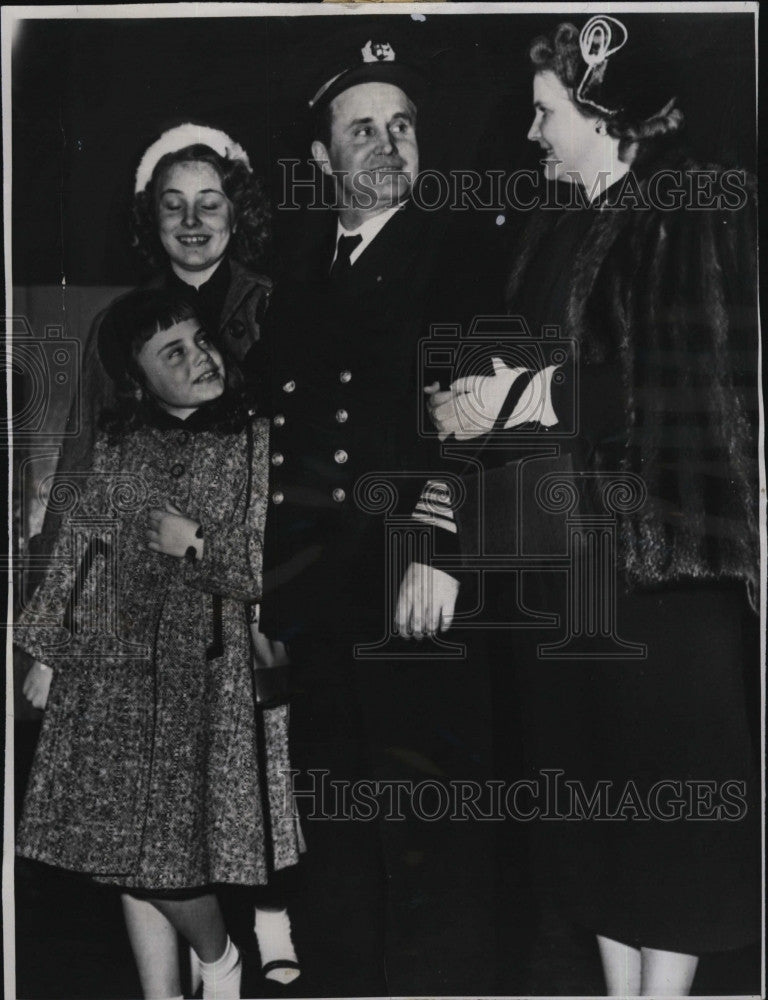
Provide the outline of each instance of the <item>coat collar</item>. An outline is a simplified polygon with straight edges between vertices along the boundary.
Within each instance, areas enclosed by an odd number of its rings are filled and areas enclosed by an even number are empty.
[[[421,237],[427,226],[434,223],[434,213],[422,212],[410,202],[393,215],[356,261],[349,273],[355,280],[396,271],[405,266],[420,245]],[[335,248],[338,220],[337,212],[329,211],[308,213],[307,223],[282,269],[283,280],[304,282],[322,285],[327,283]]]
[[[263,293],[267,294],[272,288],[270,279],[263,275],[251,271],[234,259],[229,259],[229,265],[230,279],[219,322],[219,332],[223,330],[227,324],[256,287],[263,289]],[[154,288],[163,288],[167,286],[169,281],[167,271],[155,275],[147,282],[145,287]]]
[[[230,264],[231,279],[223,307],[219,326],[222,330],[244,302],[257,287],[262,289],[264,294],[268,293],[271,288],[271,282],[266,276],[250,271],[237,261],[231,258]]]

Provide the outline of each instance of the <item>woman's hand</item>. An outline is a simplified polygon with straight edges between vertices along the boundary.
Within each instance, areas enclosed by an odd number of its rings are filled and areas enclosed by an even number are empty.
[[[166,503],[166,510],[152,509],[149,514],[150,525],[147,531],[147,547],[152,551],[183,559],[190,548],[194,549],[197,560],[202,557],[204,544],[203,539],[198,535],[200,524],[187,517],[170,503]]]
[[[455,406],[455,393],[450,389],[446,391],[440,389],[440,383],[436,381],[430,385],[423,388],[424,393],[429,397],[427,403],[429,416],[438,432],[438,437],[441,442],[458,429]]]
[[[429,416],[438,431],[439,440],[443,441],[452,433],[457,441],[470,440],[493,430],[503,405],[513,384],[529,370],[521,367],[511,368],[498,357],[492,357],[493,375],[464,377],[453,382],[448,391],[440,391],[438,382],[426,387],[424,391],[428,398]],[[551,382],[556,366],[549,366],[541,371],[535,373],[521,393],[512,413],[505,422],[505,429],[529,422],[536,422],[548,427],[559,422],[551,404]]]
[[[22,689],[23,694],[35,709],[45,709],[47,703],[53,670],[40,662],[35,660],[26,675]]]
[[[493,376],[472,376],[461,378],[453,382],[448,391],[437,391],[434,385],[425,387],[424,391],[429,397],[428,405],[430,418],[438,431],[439,440],[443,441],[452,434],[457,441],[469,440],[492,431],[502,406],[513,383],[526,370],[522,368],[511,369],[495,356],[492,360],[494,371]]]

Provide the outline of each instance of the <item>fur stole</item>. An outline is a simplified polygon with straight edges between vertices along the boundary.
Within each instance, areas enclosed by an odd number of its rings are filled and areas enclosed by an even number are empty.
[[[640,207],[608,198],[597,211],[576,258],[567,311],[568,334],[578,339],[585,361],[617,352],[622,373],[626,420],[621,468],[643,476],[649,499],[640,512],[622,517],[620,533],[627,582],[644,587],[688,580],[743,579],[756,608],[759,577],[757,410],[758,328],[756,278],[757,246],[754,182],[746,175],[742,208]],[[552,211],[539,211],[525,233],[506,288],[510,310],[541,240],[557,225]],[[722,178],[722,170],[685,161],[673,167],[686,182],[703,169]],[[644,199],[654,170],[632,179]]]

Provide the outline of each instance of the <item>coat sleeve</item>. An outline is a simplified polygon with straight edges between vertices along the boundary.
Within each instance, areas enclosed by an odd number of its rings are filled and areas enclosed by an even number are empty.
[[[204,542],[202,559],[184,562],[182,570],[188,585],[198,590],[246,602],[253,602],[261,598],[262,584],[263,548],[268,469],[268,422],[258,418],[252,425],[252,447],[246,461],[250,460],[250,475],[246,476],[242,491],[234,510],[243,512],[237,522],[231,520],[201,519]]]
[[[100,436],[92,446],[90,468],[71,467],[58,476],[52,492],[66,509],[64,513],[56,512],[57,534],[50,550],[50,560],[44,576],[23,608],[14,626],[14,643],[36,659],[47,665],[54,665],[60,658],[72,655],[68,617],[72,610],[77,582],[90,562],[97,558],[98,546],[91,544],[97,540],[75,527],[75,517],[80,525],[88,515],[98,515],[102,508],[105,478],[116,458],[115,451],[108,446],[104,437]]]
[[[98,314],[91,325],[84,348],[78,385],[68,413],[65,436],[62,441],[60,455],[56,468],[54,482],[58,483],[69,474],[86,472],[91,466],[93,459],[93,451],[98,432],[98,422],[102,411],[115,404],[111,380],[106,376],[98,356],[98,331],[106,311]],[[30,555],[40,558],[49,558],[52,554],[63,521],[62,514],[54,507],[49,504],[40,533],[30,538],[28,545]],[[39,584],[43,571],[37,570],[30,576],[30,591]]]

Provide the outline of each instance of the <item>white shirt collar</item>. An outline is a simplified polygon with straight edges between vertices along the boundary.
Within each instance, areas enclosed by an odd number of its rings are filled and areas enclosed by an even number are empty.
[[[353,264],[393,216],[404,207],[406,203],[402,202],[366,220],[353,230],[348,230],[343,227],[340,220],[337,222],[336,243],[337,248],[340,236],[353,236],[358,235],[362,236],[362,241],[350,255],[350,263]],[[337,250],[335,248],[331,266],[337,257]]]

